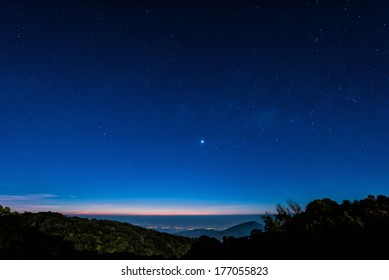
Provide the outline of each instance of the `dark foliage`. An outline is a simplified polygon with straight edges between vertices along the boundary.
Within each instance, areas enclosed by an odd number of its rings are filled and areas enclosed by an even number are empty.
[[[389,197],[381,195],[375,197],[371,195],[364,199],[351,202],[347,200],[340,204],[328,198],[312,201],[306,207],[305,211],[295,202],[289,201],[287,206],[277,205],[277,214],[273,215],[268,214],[264,216],[265,224],[265,232],[254,230],[249,238],[225,238],[222,243],[206,237],[202,237],[195,242],[185,258],[190,259],[389,259]]]
[[[125,223],[105,220],[91,220],[74,217],[66,217],[61,214],[49,212],[14,214],[7,208],[0,206],[0,259],[7,259],[177,259],[187,253],[193,243],[192,239],[172,235],[142,228]]]
[[[381,195],[376,197],[370,196],[364,199],[353,201],[344,201],[340,204],[328,198],[314,200],[308,204],[304,210],[295,202],[289,200],[286,206],[278,205],[276,215],[264,215],[265,231],[254,229],[250,236],[241,238],[223,237],[223,243],[214,238],[203,236],[197,239],[186,238],[162,233],[123,223],[105,220],[91,220],[74,217],[66,217],[60,214],[51,212],[18,214],[5,207],[0,206],[0,259],[175,259],[179,258],[190,259],[389,259],[389,197]]]

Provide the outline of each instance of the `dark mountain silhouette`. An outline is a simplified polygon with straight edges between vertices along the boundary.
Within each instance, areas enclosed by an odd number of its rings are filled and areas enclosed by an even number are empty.
[[[0,259],[102,259],[176,259],[181,257],[188,252],[193,242],[191,239],[147,229],[126,223],[107,220],[88,219],[76,217],[67,217],[58,213],[47,212],[18,214],[10,212],[9,208],[0,206]]]
[[[241,238],[227,237],[221,242],[214,238],[203,236],[196,240],[191,249],[184,258],[189,259],[300,259],[327,259],[336,260],[347,259],[351,260],[362,259],[389,259],[389,197],[382,195],[375,196],[369,195],[366,199],[351,201],[345,200],[340,204],[328,198],[312,200],[304,209],[293,201],[288,201],[287,205],[277,205],[277,211],[275,215],[264,215],[265,226],[263,232],[259,230],[253,230],[250,236]]]
[[[227,236],[236,237],[236,238],[250,236],[253,229],[263,230],[264,226],[254,221],[249,222],[243,223],[226,229],[222,231],[211,230],[203,229],[197,229],[180,232],[176,233],[176,235],[181,236],[193,238],[198,238],[201,236],[206,236],[215,238],[222,242],[223,237]]]
[[[339,203],[328,198],[312,200],[304,209],[293,201],[288,201],[287,205],[277,205],[275,214],[264,215],[265,229],[252,229],[249,237],[233,237],[252,227],[252,223],[239,225],[217,233],[224,235],[222,242],[214,237],[202,236],[195,239],[149,230],[126,223],[104,220],[86,219],[75,217],[67,217],[61,214],[49,212],[19,214],[6,207],[0,206],[0,259],[287,259],[370,259],[389,259],[389,197],[382,195],[374,196],[370,194],[367,198],[353,201],[345,200]]]

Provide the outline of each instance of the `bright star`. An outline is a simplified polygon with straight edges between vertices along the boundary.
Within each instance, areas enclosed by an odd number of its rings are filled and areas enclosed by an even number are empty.
[[[205,144],[205,140],[201,139],[203,140],[200,140],[201,145],[202,144]]]

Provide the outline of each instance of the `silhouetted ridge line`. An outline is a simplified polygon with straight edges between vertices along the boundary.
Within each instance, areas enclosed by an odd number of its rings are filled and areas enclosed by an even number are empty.
[[[202,236],[195,239],[172,235],[143,228],[126,223],[106,220],[87,219],[76,217],[66,217],[62,214],[49,212],[19,214],[6,207],[0,206],[0,258],[5,259],[175,259],[179,258],[190,259],[389,259],[389,197],[382,195],[375,196],[370,195],[364,199],[351,201],[347,200],[339,203],[328,198],[313,200],[304,208],[292,201],[288,201],[286,205],[277,205],[275,214],[268,214],[263,217],[265,224],[263,229],[252,229],[249,236],[236,238],[228,235],[239,232],[243,228],[253,226],[252,222],[239,225],[220,232],[224,236],[222,242],[213,237]]]
[[[223,237],[227,237],[229,236],[238,238],[243,237],[250,236],[252,230],[256,229],[261,230],[264,228],[263,225],[253,221],[243,223],[226,229],[222,231],[213,230],[205,229],[197,229],[180,232],[176,233],[176,235],[182,236],[186,237],[197,238],[204,235],[204,236],[213,237],[221,241],[223,240]]]

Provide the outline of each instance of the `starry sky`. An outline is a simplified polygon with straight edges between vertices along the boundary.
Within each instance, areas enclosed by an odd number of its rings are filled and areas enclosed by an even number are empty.
[[[64,213],[153,214],[224,214],[261,213],[272,210],[276,204],[291,199],[303,204],[317,198],[329,197],[335,200],[360,199],[369,194],[389,194],[389,3],[385,1],[276,1],[173,1],[67,0],[0,2],[0,203],[20,211],[56,211]]]

